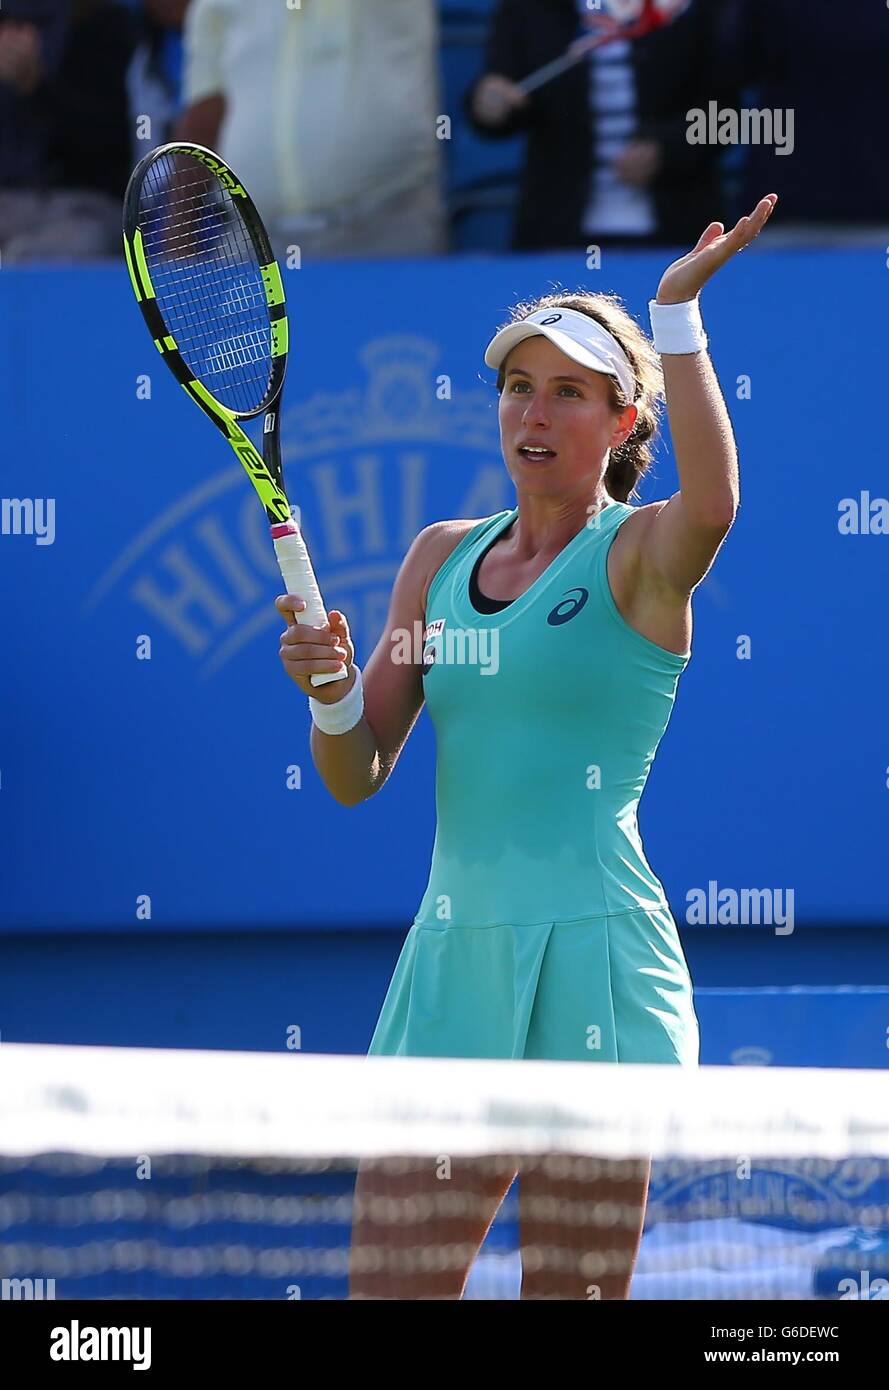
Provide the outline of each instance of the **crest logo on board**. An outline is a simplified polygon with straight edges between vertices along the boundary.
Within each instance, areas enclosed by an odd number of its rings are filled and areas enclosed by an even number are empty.
[[[335,379],[348,382],[344,389],[317,392],[286,409],[282,420],[285,484],[313,560],[327,607],[345,611],[358,649],[367,661],[385,626],[392,589],[402,559],[418,533],[436,516],[484,517],[506,508],[510,483],[500,455],[496,405],[488,387],[457,385],[441,375],[446,345],[416,335],[392,334],[364,343],[356,367],[344,362]],[[173,493],[183,469],[171,469],[152,510],[141,512],[139,531],[124,537],[120,550],[89,591],[81,610],[89,617],[106,603],[119,609],[113,621],[138,622],[138,630],[166,639],[193,662],[201,678],[212,677],[261,637],[266,643],[282,623],[273,603],[283,584],[269,537],[267,518],[243,469],[211,430],[196,424],[194,438],[205,442],[198,455],[212,459],[211,469],[183,494]],[[442,484],[454,470],[455,453],[461,461],[459,486]],[[176,388],[170,382],[168,416],[178,419]],[[163,417],[158,418],[157,439],[163,438]]]

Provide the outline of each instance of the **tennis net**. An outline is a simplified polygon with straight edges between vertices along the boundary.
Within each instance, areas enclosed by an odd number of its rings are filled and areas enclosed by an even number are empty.
[[[889,1077],[874,1071],[732,1067],[680,1067],[65,1047],[3,1043],[0,1049],[0,1294],[3,1298],[306,1299],[459,1297],[505,1299],[530,1297],[648,1299],[889,1299]]]

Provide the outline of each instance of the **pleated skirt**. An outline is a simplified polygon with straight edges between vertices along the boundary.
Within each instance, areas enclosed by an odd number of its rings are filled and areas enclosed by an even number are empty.
[[[369,1054],[472,1058],[520,1058],[698,1065],[699,1033],[690,978],[673,916],[667,907],[545,923],[468,925],[413,922],[399,957],[370,1046]]]

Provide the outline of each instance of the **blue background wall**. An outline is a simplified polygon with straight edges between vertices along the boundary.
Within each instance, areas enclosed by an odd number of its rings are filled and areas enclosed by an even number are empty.
[[[0,535],[4,669],[0,797],[2,858],[0,1031],[5,1038],[278,1047],[288,1024],[300,1025],[309,1050],[354,1051],[366,1044],[396,951],[424,890],[434,827],[434,738],[424,712],[388,787],[367,805],[346,811],[327,795],[310,761],[305,700],[283,676],[277,656],[279,581],[261,510],[239,464],[166,373],[143,327],[122,266],[71,271],[5,271],[0,280],[0,407],[5,425],[2,497],[56,498],[56,541],[42,547],[29,535]],[[789,937],[752,927],[683,929],[697,984],[887,983],[887,651],[882,614],[889,535],[840,533],[840,500],[889,494],[878,431],[880,332],[887,270],[882,252],[748,252],[704,292],[705,319],[742,453],[742,505],[734,531],[696,599],[693,655],[640,812],[645,846],[682,925],[689,891],[708,886],[794,890],[796,931]],[[285,405],[285,464],[328,604],[348,612],[362,665],[380,632],[396,568],[417,529],[440,516],[485,516],[515,501],[497,446],[496,399],[482,348],[512,302],[560,283],[618,290],[641,319],[668,255],[613,255],[595,272],[575,255],[323,266],[286,273],[294,340]],[[643,500],[670,495],[677,479],[666,448]],[[436,398],[439,374],[451,378],[451,400]],[[136,659],[139,636],[151,637],[151,660]],[[151,897],[150,921],[136,916],[140,894]],[[750,637],[751,660],[737,659],[739,636]],[[751,399],[736,397],[746,375]]]

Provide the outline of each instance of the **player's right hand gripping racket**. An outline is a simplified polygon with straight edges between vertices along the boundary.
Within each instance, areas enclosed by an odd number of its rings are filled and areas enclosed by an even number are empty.
[[[138,303],[159,352],[186,392],[223,433],[246,469],[265,508],[286,591],[307,600],[299,620],[320,627],[328,618],[303,538],[284,489],[280,442],[280,410],[288,347],[288,327],[281,274],[260,216],[240,181],[215,152],[193,143],[170,143],[153,150],[138,163],[129,180],[124,203],[124,242],[127,264]],[[265,413],[262,457],[239,423]],[[311,675],[315,687],[347,677],[347,670]]]

